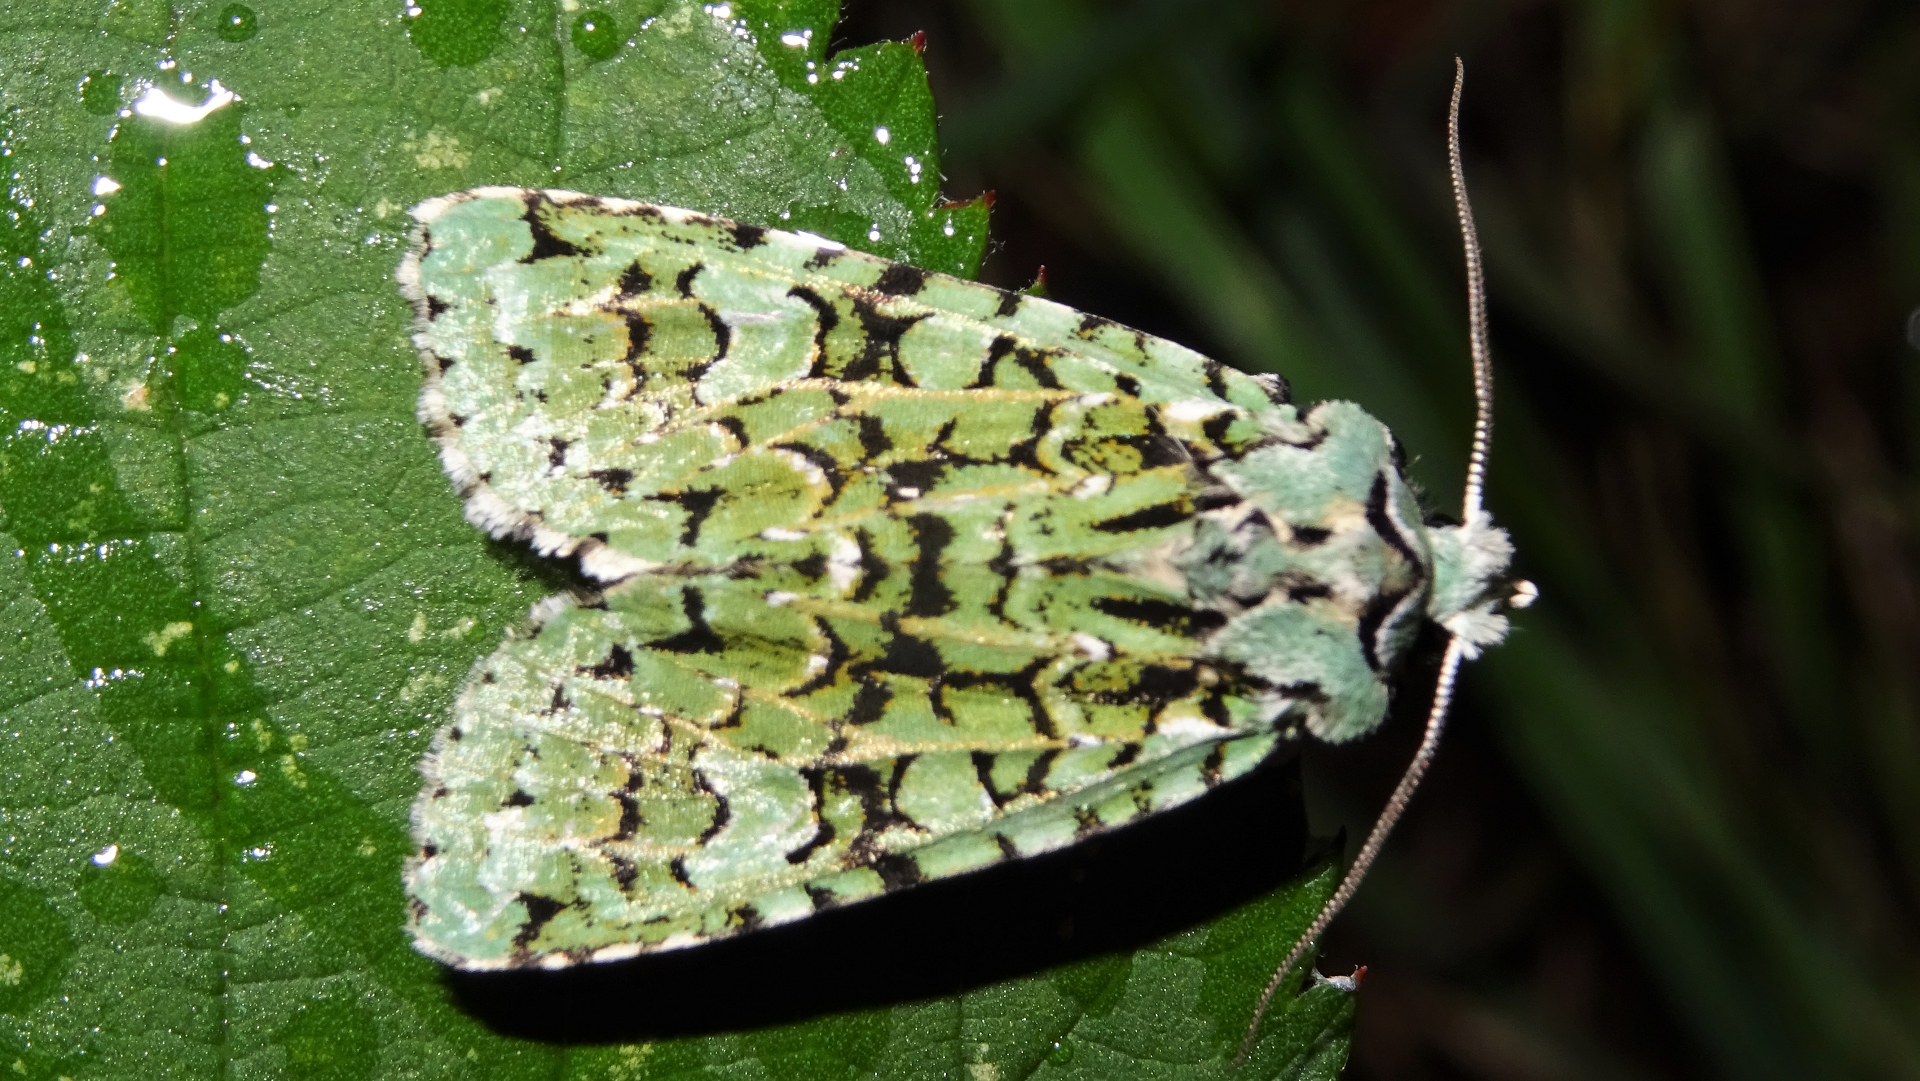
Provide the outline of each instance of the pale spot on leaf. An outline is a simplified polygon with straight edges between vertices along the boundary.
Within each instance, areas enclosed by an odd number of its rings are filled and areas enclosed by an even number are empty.
[[[181,621],[167,623],[160,631],[147,634],[143,639],[153,651],[156,656],[165,656],[172,644],[180,638],[191,633],[194,625],[190,622]]]
[[[462,147],[455,138],[436,129],[429,132],[423,140],[410,140],[403,145],[403,149],[413,154],[416,164],[423,169],[462,169],[471,161],[471,153]]]

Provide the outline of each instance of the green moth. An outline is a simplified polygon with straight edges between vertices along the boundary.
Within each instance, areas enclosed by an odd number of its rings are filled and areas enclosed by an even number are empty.
[[[475,526],[577,564],[602,586],[594,595],[553,597],[474,670],[428,755],[413,821],[420,849],[405,871],[417,948],[461,968],[558,967],[692,945],[1059,847],[1197,797],[1303,735],[1349,741],[1382,722],[1395,669],[1424,620],[1442,624],[1465,655],[1502,638],[1508,540],[1478,512],[1459,527],[1426,524],[1383,425],[1351,402],[1296,406],[1278,377],[1244,375],[1177,345],[1061,305],[892,263],[823,240],[620,199],[495,186],[426,201],[399,282],[418,309],[417,340],[427,371],[419,411]]]

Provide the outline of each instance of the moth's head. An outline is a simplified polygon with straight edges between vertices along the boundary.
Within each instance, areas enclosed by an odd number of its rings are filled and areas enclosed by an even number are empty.
[[[1484,509],[1459,526],[1427,526],[1428,546],[1433,558],[1433,577],[1426,616],[1462,640],[1468,659],[1477,656],[1481,649],[1503,640],[1510,626],[1503,610],[1508,606],[1523,607],[1533,599],[1532,584],[1513,581],[1508,573],[1514,549],[1505,529],[1494,526]]]

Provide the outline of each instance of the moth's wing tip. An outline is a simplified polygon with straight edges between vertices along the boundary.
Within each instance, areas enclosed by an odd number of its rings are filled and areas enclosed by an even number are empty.
[[[491,190],[482,188],[450,193],[424,200],[409,209],[408,214],[422,227],[428,225],[437,220],[453,207],[474,198],[481,197],[480,193]],[[417,226],[416,237],[419,231]]]

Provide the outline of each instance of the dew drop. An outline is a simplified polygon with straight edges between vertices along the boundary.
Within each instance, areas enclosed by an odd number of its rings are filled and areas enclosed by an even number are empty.
[[[611,13],[598,9],[590,9],[581,13],[574,21],[571,32],[572,41],[577,49],[591,60],[597,62],[609,59],[617,52],[622,42]]]
[[[257,19],[255,11],[244,4],[234,3],[223,8],[218,16],[217,34],[224,41],[235,43],[247,40],[254,36],[257,31]]]
[[[115,843],[94,854],[82,868],[73,886],[83,906],[98,920],[109,925],[123,926],[135,923],[147,915],[166,888],[164,879],[147,861],[138,855],[124,851]]]

